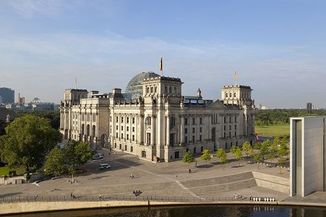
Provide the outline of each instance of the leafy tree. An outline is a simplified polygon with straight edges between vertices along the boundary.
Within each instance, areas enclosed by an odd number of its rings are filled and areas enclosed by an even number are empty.
[[[55,147],[55,148],[51,150],[51,152],[47,155],[46,160],[44,167],[45,174],[47,175],[51,175],[58,176],[64,173],[65,171],[65,157],[63,152],[59,147]]]
[[[205,160],[206,162],[206,166],[208,162],[209,161],[211,160],[211,154],[209,150],[208,149],[204,149],[201,156],[200,157],[201,160]]]
[[[242,150],[246,155],[248,157],[252,157],[253,153],[253,149],[251,145],[247,140],[246,142],[244,142],[242,146]]]
[[[89,144],[84,142],[70,140],[65,146],[64,148],[64,152],[65,162],[68,172],[72,175],[72,180],[76,170],[76,168],[83,164],[84,164],[89,160],[91,159],[92,155],[93,154]]]
[[[271,142],[269,147],[268,154],[268,159],[274,159],[278,157],[278,151],[280,144],[280,139],[279,137],[275,137],[272,144]]]
[[[2,155],[4,159],[8,164],[8,166],[12,168],[22,165],[26,168],[26,172],[29,173],[31,167],[36,169],[41,167],[45,161],[45,157],[57,143],[60,141],[61,137],[60,133],[56,130],[52,128],[48,121],[46,119],[31,115],[26,115],[21,117],[17,118],[6,127],[6,135],[2,136],[3,144],[4,142]]]
[[[237,147],[238,146],[234,146],[231,148],[231,152],[235,158],[235,159],[239,161],[242,157],[242,152],[241,148]],[[240,163],[239,164],[240,166]]]
[[[194,156],[190,153],[188,152],[187,151],[183,157],[183,162],[187,163],[191,163],[194,162]]]
[[[194,162],[195,158],[194,157],[191,153],[188,152],[187,151],[183,157],[183,162],[188,163],[190,166],[190,163]]]
[[[267,160],[267,158],[270,153],[270,148],[271,144],[270,140],[266,140],[260,144],[259,149],[259,153],[261,157],[261,159],[263,162],[266,158]]]
[[[282,173],[282,168],[285,164],[286,160],[286,157],[288,154],[289,149],[287,143],[281,143],[278,149],[278,163],[280,167],[280,173]]]
[[[216,152],[216,156],[217,156],[219,160],[220,158],[221,163],[225,163],[227,160],[227,156],[225,150],[221,148],[219,148]]]

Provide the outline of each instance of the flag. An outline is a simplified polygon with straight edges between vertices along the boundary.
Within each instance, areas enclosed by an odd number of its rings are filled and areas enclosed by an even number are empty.
[[[163,57],[161,57],[160,64],[160,70],[163,74]]]

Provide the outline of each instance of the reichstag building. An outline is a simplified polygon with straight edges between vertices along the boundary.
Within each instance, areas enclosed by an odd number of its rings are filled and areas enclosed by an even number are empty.
[[[236,85],[226,85],[221,90],[221,99],[212,100],[204,99],[199,88],[194,96],[182,96],[182,82],[180,78],[165,77],[152,72],[142,72],[130,80],[124,92],[119,88],[115,88],[109,93],[101,94],[97,91],[88,91],[84,89],[67,89],[64,93],[64,98],[60,107],[60,130],[63,135],[64,139],[80,140],[90,143],[94,149],[104,147],[117,151],[121,151],[135,155],[142,159],[159,162],[167,162],[181,159],[186,152],[198,155],[205,149],[213,151],[219,148],[229,149],[233,145],[239,146],[245,141],[253,142],[255,138],[254,122],[256,109],[251,94],[252,90],[250,86]]]

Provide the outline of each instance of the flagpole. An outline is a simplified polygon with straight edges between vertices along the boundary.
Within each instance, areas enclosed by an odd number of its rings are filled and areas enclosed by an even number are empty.
[[[163,77],[164,72],[163,74],[163,57],[161,57],[160,64],[160,68],[161,74]]]

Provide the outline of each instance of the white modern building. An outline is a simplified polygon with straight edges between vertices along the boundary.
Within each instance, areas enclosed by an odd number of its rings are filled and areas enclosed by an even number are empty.
[[[164,77],[152,72],[143,72],[132,78],[128,84],[125,93],[119,88],[114,88],[112,92],[107,94],[100,94],[95,91],[90,92],[79,89],[69,89],[65,91],[64,99],[60,108],[60,128],[65,139],[81,140],[89,142],[97,147],[108,146],[117,151],[121,151],[136,155],[143,159],[154,161],[169,161],[181,159],[186,151],[198,155],[205,149],[215,150],[219,148],[229,149],[233,145],[241,146],[246,139],[252,143],[255,139],[254,118],[256,110],[251,94],[252,90],[249,86],[237,85],[225,85],[221,91],[221,100],[210,100],[204,99],[199,88],[195,96],[182,96],[182,82],[180,78]]]
[[[291,118],[290,121],[290,196],[300,196],[304,197],[316,191],[325,191],[326,187],[325,176],[326,178],[326,162],[325,129],[325,116],[319,117],[310,116],[312,117],[305,117]]]

